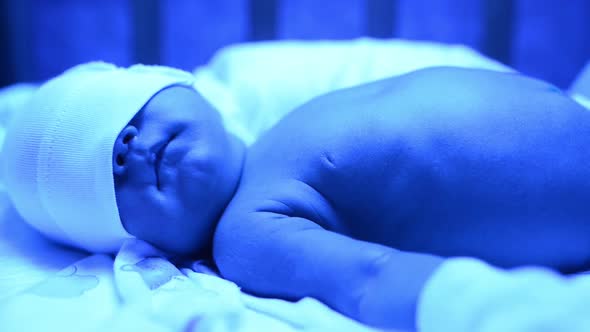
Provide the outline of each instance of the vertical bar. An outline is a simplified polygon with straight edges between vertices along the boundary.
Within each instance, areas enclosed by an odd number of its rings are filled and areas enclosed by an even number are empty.
[[[160,16],[160,0],[132,0],[133,26],[133,50],[135,62],[146,64],[158,64],[161,62],[160,55],[160,45],[161,41],[160,34],[161,27]]]
[[[483,53],[506,64],[511,64],[512,42],[513,28],[515,25],[514,5],[512,0],[485,0],[482,7],[483,15],[482,14],[484,25],[482,39],[482,49]]]
[[[196,0],[175,0],[171,1],[161,1],[161,64],[191,71],[197,66],[206,64],[214,53],[222,47],[247,40],[250,34],[249,15],[249,8],[250,0],[216,0],[212,1]]]
[[[275,39],[277,34],[277,23],[279,0],[250,0],[249,10],[250,22],[250,35],[249,39],[253,41],[269,40]]]
[[[397,0],[366,0],[366,35],[377,38],[392,38],[396,33],[394,24],[397,13]]]
[[[11,57],[12,47],[13,46],[11,41],[9,29],[10,27],[10,16],[8,12],[7,3],[6,5],[7,0],[0,0],[0,45],[4,45],[3,50],[0,54],[0,87],[11,84],[15,81],[13,66]]]
[[[323,0],[320,2],[316,0],[282,0],[280,5],[277,22],[277,35],[279,39],[291,39],[316,40],[320,39],[339,40],[357,38],[366,33],[366,0]]]
[[[15,81],[32,81],[38,79],[35,72],[37,67],[33,61],[33,52],[35,51],[32,43],[33,37],[32,20],[34,7],[31,4],[31,0],[13,1],[7,0],[2,2],[2,18],[5,39],[8,43],[3,45],[10,45],[9,49],[4,52],[3,58],[9,61],[8,65],[12,67],[11,71],[12,76]]]

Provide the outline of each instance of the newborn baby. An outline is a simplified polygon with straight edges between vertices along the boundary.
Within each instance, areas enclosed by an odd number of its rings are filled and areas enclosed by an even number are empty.
[[[92,64],[71,70],[40,88],[26,113],[16,118],[7,136],[5,168],[14,204],[27,221],[56,240],[93,251],[114,251],[125,237],[136,236],[170,252],[182,254],[206,254],[213,246],[213,257],[222,275],[253,294],[291,299],[312,296],[354,319],[380,327],[413,327],[416,304],[424,284],[446,256],[474,256],[503,267],[537,263],[571,273],[589,266],[589,185],[582,180],[589,177],[590,114],[552,85],[518,75],[456,68],[428,69],[324,95],[293,111],[255,143],[245,156],[244,144],[225,131],[220,116],[189,83],[190,75],[163,68],[137,67],[117,69],[104,64]]]

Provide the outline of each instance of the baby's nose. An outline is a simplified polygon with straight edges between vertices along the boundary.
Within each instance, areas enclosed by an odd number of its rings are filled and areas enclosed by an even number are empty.
[[[129,149],[129,143],[137,136],[138,132],[137,128],[132,125],[127,125],[121,132],[117,138],[114,146],[113,155],[113,173],[117,175],[121,175],[125,172],[126,168],[126,160]]]

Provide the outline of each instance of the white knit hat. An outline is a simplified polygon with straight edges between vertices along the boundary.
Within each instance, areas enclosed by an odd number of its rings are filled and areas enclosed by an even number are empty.
[[[102,62],[93,62],[75,67],[44,84],[32,97],[26,108],[14,116],[9,126],[3,151],[4,177],[9,194],[17,210],[28,223],[54,240],[93,252],[113,252],[118,250],[124,239],[131,237],[124,228],[120,219],[116,201],[112,163],[113,146],[120,132],[134,116],[157,92],[171,85],[190,85],[194,77],[189,73],[165,67],[136,65],[129,68],[121,68]]]

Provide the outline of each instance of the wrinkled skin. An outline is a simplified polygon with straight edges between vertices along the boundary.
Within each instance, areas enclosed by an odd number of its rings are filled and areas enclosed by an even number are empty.
[[[318,298],[337,310],[361,321],[378,326],[413,328],[417,297],[426,281],[445,256],[474,256],[502,267],[536,264],[571,272],[589,268],[590,250],[590,180],[590,113],[550,84],[518,75],[466,69],[432,68],[332,93],[313,100],[288,115],[254,144],[248,152],[239,188],[217,227],[214,242],[214,257],[222,275],[254,294],[294,299],[310,296]]]
[[[153,244],[166,251],[178,254],[193,254],[210,250],[212,234],[222,212],[234,193],[240,177],[245,147],[237,138],[226,133],[218,113],[193,89],[182,86],[174,86],[164,89],[155,95],[121,132],[114,145],[113,164],[118,207],[124,226],[129,233]]]

